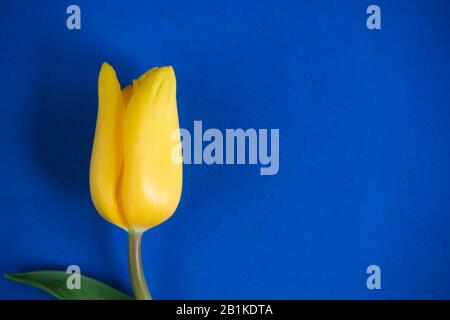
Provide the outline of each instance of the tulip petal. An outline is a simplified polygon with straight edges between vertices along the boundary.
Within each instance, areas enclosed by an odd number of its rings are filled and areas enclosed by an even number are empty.
[[[129,102],[131,99],[133,92],[133,87],[134,86],[130,85],[122,89],[122,93],[124,105],[125,109],[128,106]]]
[[[174,146],[180,144],[180,139],[172,140],[172,133],[179,128],[176,98],[176,80],[172,67],[150,69],[146,74],[133,84],[133,95],[125,112],[124,123],[124,162],[121,193],[122,203],[130,228],[136,231],[143,231],[161,223],[172,215],[179,203],[182,187],[182,163],[175,163],[172,159],[172,150]]]
[[[90,168],[90,189],[93,202],[98,212],[107,220],[127,230],[127,222],[123,214],[118,198],[118,183],[122,174],[123,158],[123,126],[124,104],[121,89],[114,70],[109,64],[104,63],[100,71],[98,82],[98,91],[99,99],[97,121]]]

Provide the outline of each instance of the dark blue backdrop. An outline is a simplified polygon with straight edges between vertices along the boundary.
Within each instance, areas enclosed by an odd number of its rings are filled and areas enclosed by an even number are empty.
[[[70,32],[66,27],[68,1],[2,1],[0,7],[0,94],[1,98],[0,273],[12,273],[38,269],[64,269],[70,264],[78,264],[82,271],[130,293],[126,256],[126,233],[102,220],[90,201],[88,182],[89,162],[97,109],[97,77],[102,61],[109,61],[116,69],[123,85],[155,65],[174,65],[178,81],[178,100],[181,126],[192,130],[194,120],[202,120],[205,128],[280,128],[280,170],[277,176],[260,176],[258,166],[185,166],[183,194],[179,208],[170,220],[145,234],[143,255],[148,282],[155,299],[189,298],[344,298],[450,298],[450,106],[449,73],[450,34],[448,1],[375,1],[382,9],[382,31],[369,31],[366,27],[368,1],[88,1],[76,0],[82,11],[82,30]],[[46,293],[0,278],[0,298],[47,298]],[[382,268],[382,290],[369,291],[366,287],[366,267],[374,263]]]

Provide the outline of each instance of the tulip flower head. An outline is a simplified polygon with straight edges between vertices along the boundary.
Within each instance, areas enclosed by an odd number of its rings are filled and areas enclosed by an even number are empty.
[[[176,78],[172,67],[153,68],[122,90],[114,70],[109,64],[104,63],[101,68],[98,81],[98,92],[99,100],[97,120],[90,169],[90,189],[93,202],[99,214],[112,223],[128,231],[142,232],[167,220],[174,212],[178,205],[182,189],[182,163],[177,163],[172,160],[172,150],[175,145],[181,145],[180,136],[173,140],[173,132],[179,129],[176,95]]]

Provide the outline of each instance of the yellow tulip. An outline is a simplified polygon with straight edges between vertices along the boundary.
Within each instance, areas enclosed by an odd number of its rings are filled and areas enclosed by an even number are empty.
[[[153,68],[122,90],[114,70],[109,64],[104,63],[101,68],[98,81],[98,90],[99,100],[97,121],[90,168],[90,189],[93,202],[98,212],[108,221],[128,231],[140,233],[165,221],[173,214],[179,202],[182,189],[182,164],[172,159],[172,148],[181,144],[179,132],[173,140],[173,133],[179,131],[179,125],[176,98],[176,81],[174,72],[172,67]]]

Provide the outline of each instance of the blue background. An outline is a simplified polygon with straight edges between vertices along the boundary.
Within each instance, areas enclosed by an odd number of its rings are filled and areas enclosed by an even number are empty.
[[[82,30],[70,32],[66,27],[68,1],[3,1],[0,6],[1,183],[0,188],[0,273],[12,273],[38,269],[64,269],[70,264],[78,264],[83,272],[130,293],[126,256],[127,234],[100,218],[91,203],[88,184],[89,163],[97,109],[97,76],[103,60],[114,65],[123,86],[154,65],[173,65],[177,74],[180,126],[193,130],[193,120],[203,120],[203,128],[280,128],[280,172],[274,176],[259,176],[259,165],[224,166],[185,165],[182,201],[172,219],[144,234],[143,255],[148,283],[155,299],[181,298],[334,299],[450,298],[450,89],[449,1],[375,1],[382,9],[382,31],[369,31],[366,27],[368,1],[94,1],[75,1],[82,9]],[[0,278],[0,298],[47,299],[46,293]],[[366,288],[366,267],[372,263],[382,267],[382,289],[370,291]]]

